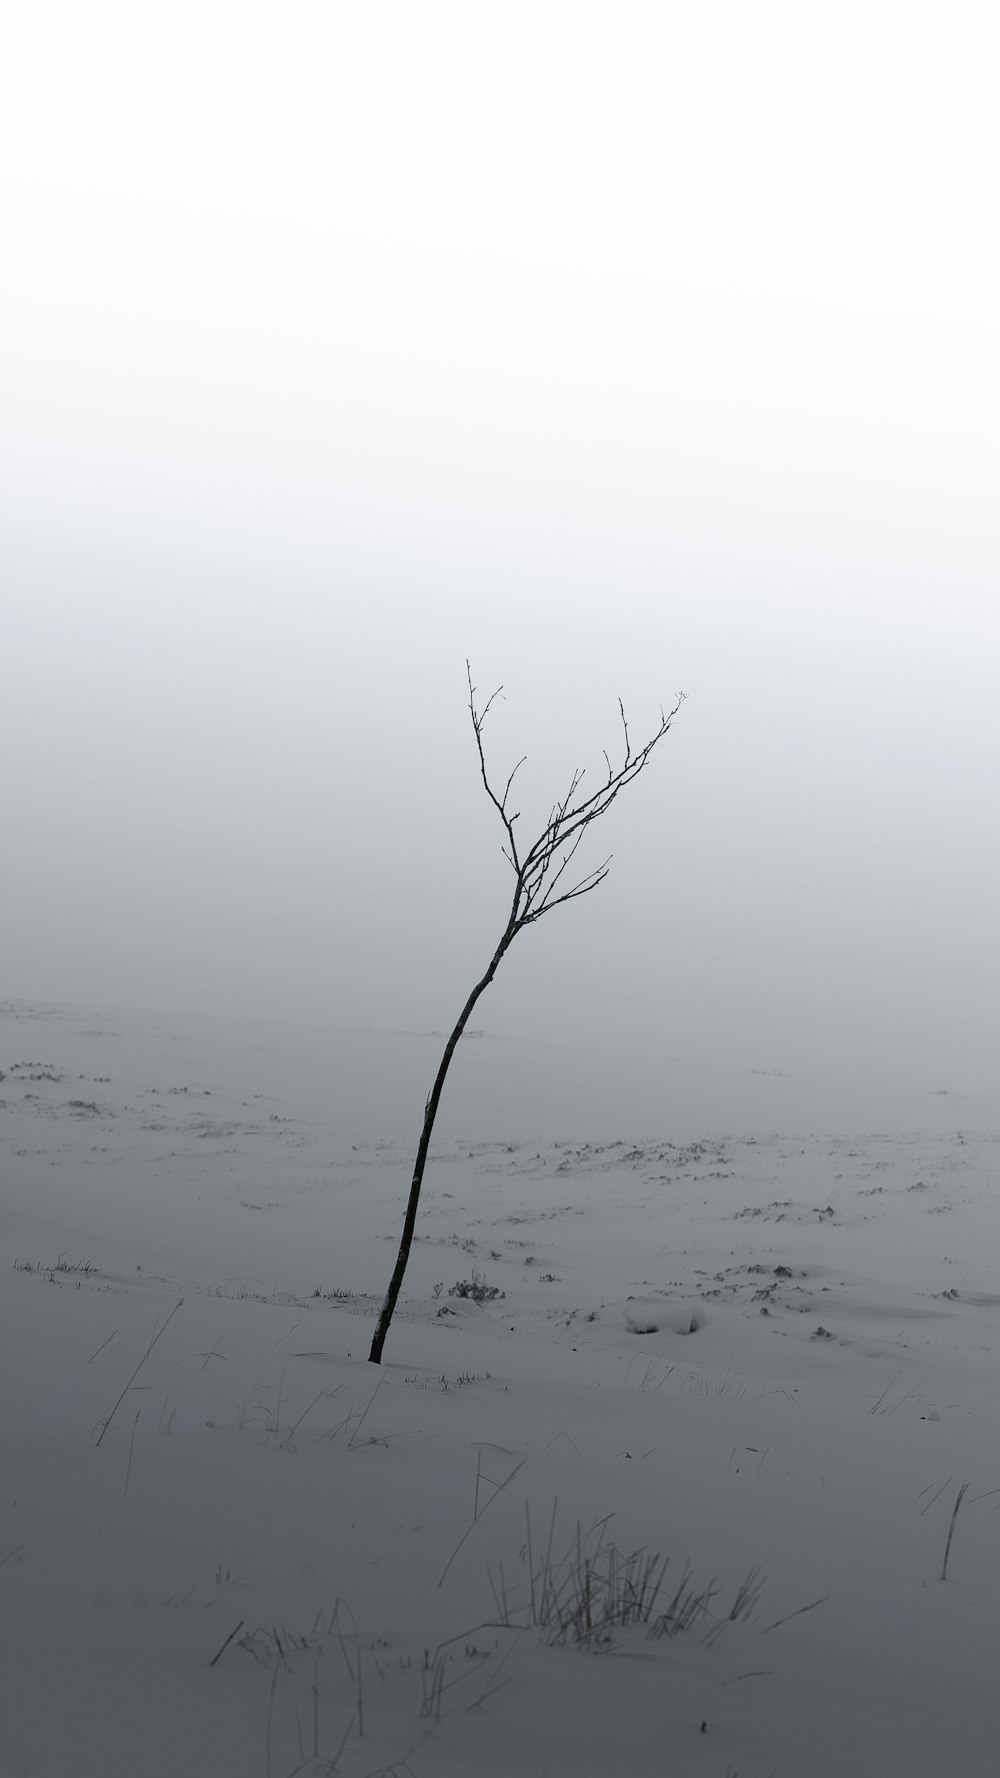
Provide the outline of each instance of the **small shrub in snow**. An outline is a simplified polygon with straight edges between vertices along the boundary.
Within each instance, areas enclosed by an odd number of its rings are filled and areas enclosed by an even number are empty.
[[[450,1288],[448,1294],[454,1297],[470,1299],[480,1305],[505,1296],[505,1292],[498,1287],[487,1283],[484,1275],[473,1271],[471,1279],[458,1281]]]

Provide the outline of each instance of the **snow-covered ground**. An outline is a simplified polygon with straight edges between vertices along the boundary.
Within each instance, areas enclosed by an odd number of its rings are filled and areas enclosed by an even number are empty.
[[[420,1778],[991,1778],[1000,1768],[994,1628],[1000,1563],[996,1111],[928,1082],[891,1097],[758,1071],[728,1074],[681,1061],[661,1069],[482,1037],[462,1044],[442,1111],[404,1294],[380,1369],[366,1362],[374,1315],[391,1270],[420,1113],[442,1041],[10,1002],[0,1017],[0,1132],[3,1140],[0,1569],[3,1778],[248,1778],[405,1773]]]

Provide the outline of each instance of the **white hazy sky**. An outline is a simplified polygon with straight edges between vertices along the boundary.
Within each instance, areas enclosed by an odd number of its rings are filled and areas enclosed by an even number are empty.
[[[498,773],[527,751],[521,807],[538,819],[577,762],[595,770],[615,737],[619,694],[639,734],[681,687],[690,698],[653,764],[594,841],[616,857],[604,889],[521,938],[474,1022],[494,1029],[783,1067],[866,1067],[948,1087],[990,1078],[998,1040],[998,252],[996,54],[990,8],[957,4],[439,4],[36,4],[8,25],[0,72],[2,287],[2,991],[416,1029],[446,1026],[487,960],[506,913],[507,869],[475,768],[463,686],[466,654],[483,689],[507,688],[490,726]]]

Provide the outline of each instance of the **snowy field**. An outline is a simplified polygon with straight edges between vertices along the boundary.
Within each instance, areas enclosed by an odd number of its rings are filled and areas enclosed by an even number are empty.
[[[662,1072],[483,1036],[461,1046],[442,1110],[405,1291],[380,1369],[366,1362],[374,1315],[391,1270],[424,1096],[442,1045],[436,1036],[358,1034],[11,1002],[0,1017],[4,1277],[0,1608],[3,1625],[2,1778],[275,1778],[404,1774],[424,1778],[987,1778],[1000,1771],[995,1634],[1000,1558],[998,1123],[993,1107],[927,1081],[889,1098],[760,1071],[726,1074],[679,1061]]]

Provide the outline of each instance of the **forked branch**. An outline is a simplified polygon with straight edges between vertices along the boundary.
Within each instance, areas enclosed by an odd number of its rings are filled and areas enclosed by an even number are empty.
[[[606,776],[590,795],[579,795],[585,772],[576,768],[565,797],[555,805],[542,832],[522,858],[518,850],[514,827],[521,814],[509,808],[511,786],[525,758],[520,758],[507,780],[502,796],[493,787],[486,761],[483,734],[486,718],[503,689],[499,686],[478,709],[470,665],[467,660],[470,711],[484,786],[502,821],[506,836],[504,851],[516,875],[512,909],[513,933],[560,905],[593,891],[607,876],[612,857],[560,890],[560,886],[588,827],[607,813],[623,789],[641,773],[658,743],[665,737],[685,698],[681,692],[668,713],[661,708],[659,725],[645,744],[634,752],[622,700],[618,700],[623,736],[623,757],[616,767],[605,750]]]

